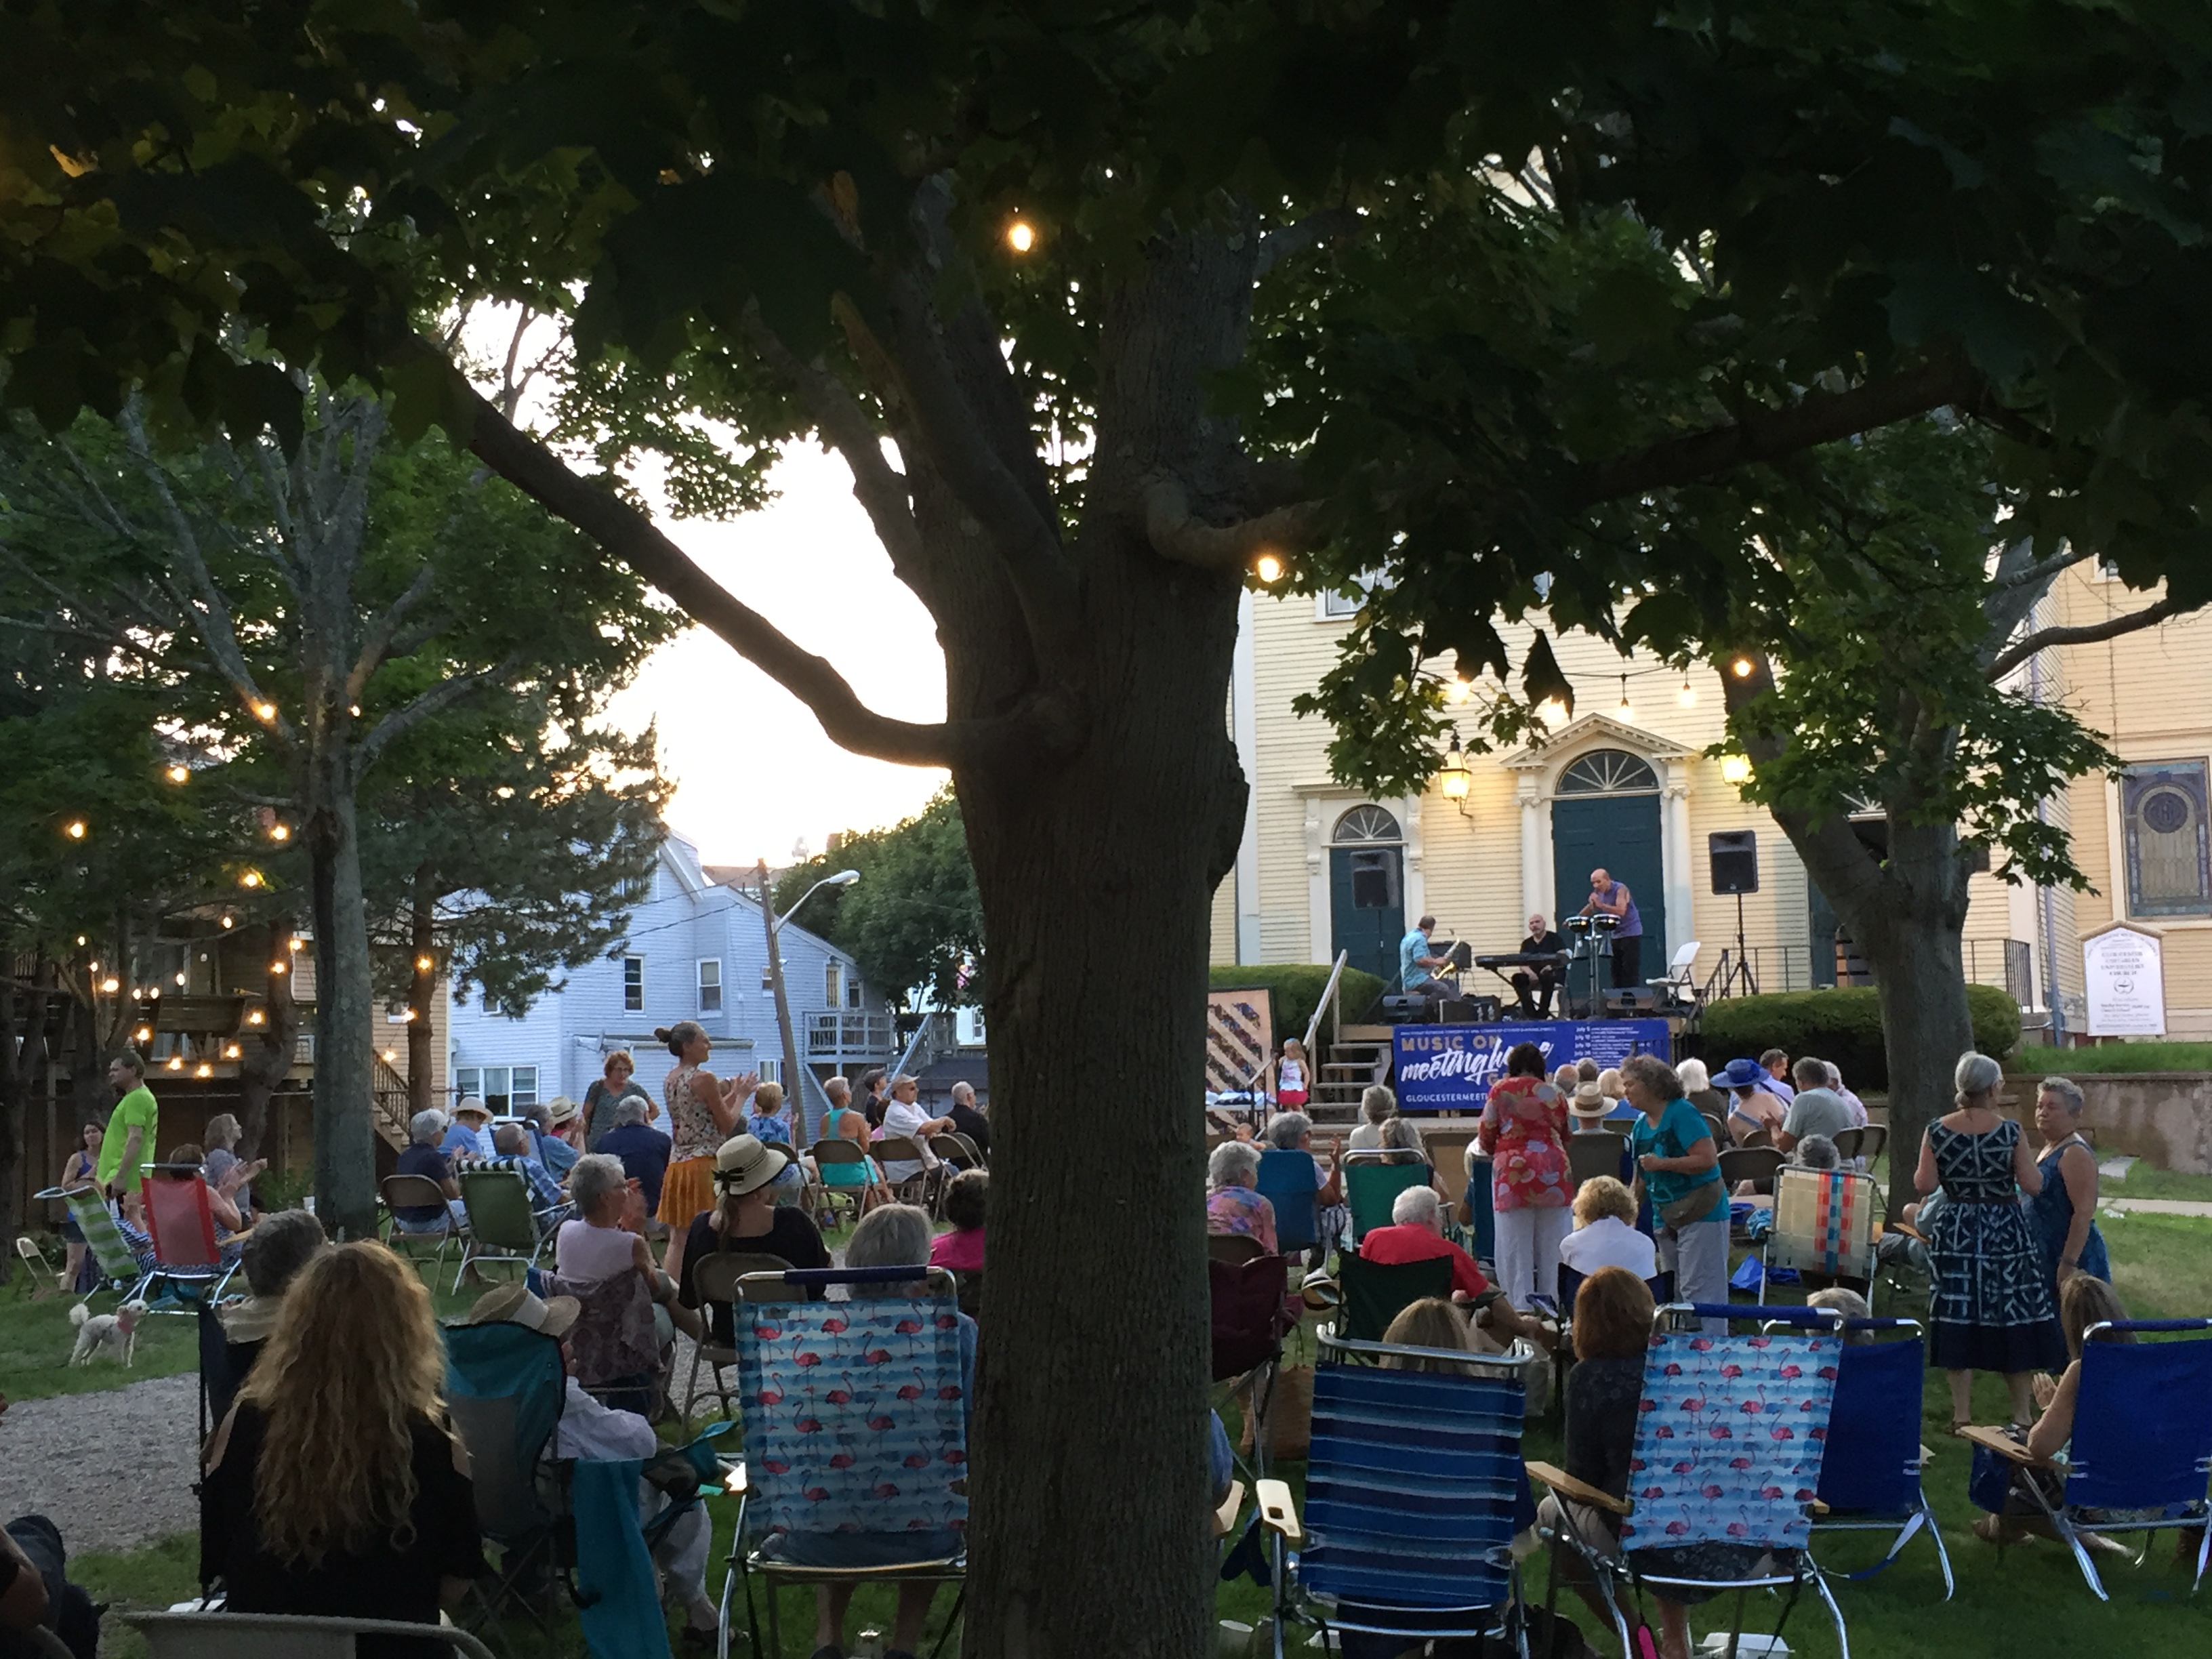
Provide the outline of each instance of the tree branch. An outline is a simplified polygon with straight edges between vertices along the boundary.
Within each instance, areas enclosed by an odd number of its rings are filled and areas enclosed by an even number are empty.
[[[386,746],[426,720],[459,704],[480,690],[510,679],[523,665],[523,654],[518,650],[494,667],[444,680],[380,720],[362,741],[355,753],[356,781],[363,775]]]
[[[357,704],[368,682],[391,647],[399,626],[410,610],[429,592],[434,580],[434,568],[427,562],[420,568],[408,586],[370,628],[343,686],[346,703]]]
[[[1320,210],[1261,236],[1254,274],[1255,282],[1268,274],[1275,266],[1324,242],[1350,234],[1360,223],[1360,216],[1348,206]]]
[[[1184,486],[1170,476],[1152,478],[1145,490],[1146,532],[1156,553],[1172,561],[1215,571],[1238,570],[1263,551],[1286,553],[1310,550],[1325,544],[1328,538],[1322,522],[1323,503],[1314,500],[1295,502],[1224,527],[1206,524],[1192,515]]]
[[[473,416],[467,447],[489,467],[623,561],[809,708],[832,740],[854,752],[905,764],[955,767],[987,763],[1019,754],[1056,759],[1072,752],[1079,736],[1079,720],[1072,702],[1063,695],[1041,692],[1005,714],[927,725],[893,720],[867,708],[830,662],[805,650],[714,580],[640,510],[571,471],[557,456],[508,422],[448,363],[456,401]]]
[[[1584,469],[1571,494],[1576,506],[1589,506],[1691,483],[1741,466],[1779,458],[1947,405],[1972,405],[1986,389],[1979,373],[1953,359],[1939,358],[1903,373],[1837,394],[1811,394],[1792,405],[1750,416],[1741,421],[1662,442]]]
[[[2033,632],[2000,652],[1984,672],[1989,680],[1995,682],[2040,651],[2053,647],[2101,641],[2151,627],[2168,618],[2196,607],[2170,596],[2137,611],[2111,617],[2100,623],[2075,626],[2055,626]]]

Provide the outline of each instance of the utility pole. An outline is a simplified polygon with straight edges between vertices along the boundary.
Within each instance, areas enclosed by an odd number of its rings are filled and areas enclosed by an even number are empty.
[[[779,923],[774,911],[764,858],[757,865],[758,890],[765,933],[770,979],[782,1048],[785,1096],[792,1104],[793,1128],[799,1146],[811,1146],[813,1137],[807,1121],[798,1047],[795,1041],[781,960]]]

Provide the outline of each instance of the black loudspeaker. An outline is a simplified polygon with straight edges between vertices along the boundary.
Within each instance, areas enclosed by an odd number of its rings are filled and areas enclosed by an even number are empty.
[[[1420,996],[1389,995],[1381,1000],[1385,1023],[1391,1024],[1426,1023],[1430,1006],[1428,999]]]
[[[1657,992],[1647,988],[1622,988],[1607,990],[1603,996],[1603,1007],[1608,1015],[1632,1017],[1656,1013],[1658,1005]]]
[[[1363,852],[1352,854],[1350,874],[1352,904],[1356,908],[1374,909],[1395,908],[1401,902],[1396,853]]]
[[[1717,895],[1747,894],[1758,892],[1759,885],[1755,831],[1747,830],[1711,833],[1709,836],[1711,891]]]
[[[1462,999],[1447,1000],[1441,1004],[1440,1024],[1496,1024],[1501,1019],[1502,1008],[1501,999],[1493,995],[1478,995]]]

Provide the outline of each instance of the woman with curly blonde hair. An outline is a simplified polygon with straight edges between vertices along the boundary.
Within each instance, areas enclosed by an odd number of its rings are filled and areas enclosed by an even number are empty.
[[[467,1579],[486,1572],[465,1453],[448,1427],[441,1391],[445,1361],[428,1293],[411,1270],[381,1244],[363,1241],[323,1251],[295,1278],[260,1360],[208,1446],[202,1494],[202,1581],[223,1583],[233,1612],[352,1616],[436,1624],[441,1604],[458,1599]],[[410,1655],[416,1644],[362,1640],[361,1659]]]

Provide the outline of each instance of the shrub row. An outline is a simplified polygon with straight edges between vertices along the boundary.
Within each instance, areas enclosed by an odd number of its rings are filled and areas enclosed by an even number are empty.
[[[1839,988],[1722,999],[1705,1006],[1694,1049],[1715,1069],[1732,1059],[1779,1048],[1795,1058],[1809,1054],[1836,1063],[1854,1091],[1887,1088],[1887,1062],[1877,993],[1873,988]],[[2021,1028],[2018,1006],[2002,988],[1976,984],[1966,988],[1976,1045],[1984,1053],[2002,1059],[2017,1045]]]

